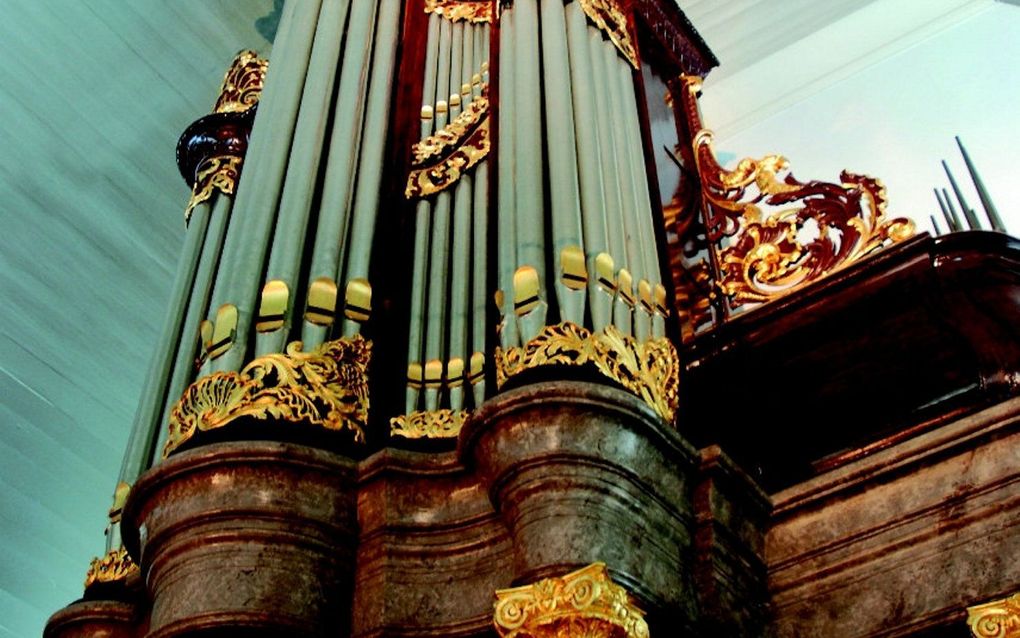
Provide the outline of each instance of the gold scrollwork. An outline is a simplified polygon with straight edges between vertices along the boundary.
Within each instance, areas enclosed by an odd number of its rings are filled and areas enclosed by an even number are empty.
[[[773,154],[758,160],[748,158],[741,160],[733,171],[723,168],[715,158],[712,133],[703,127],[697,105],[700,78],[682,75],[685,116],[694,134],[693,149],[700,184],[708,236],[718,254],[719,270],[717,283],[734,305],[766,302],[789,293],[856,262],[883,247],[912,237],[916,231],[913,222],[905,218],[886,218],[886,190],[878,179],[843,171],[839,184],[816,181],[800,182],[790,174],[787,159]]]
[[[1008,598],[968,608],[968,625],[973,635],[977,638],[1020,638],[1020,592]]]
[[[272,418],[321,426],[327,430],[351,430],[356,442],[364,442],[369,403],[367,373],[372,343],[357,335],[324,343],[310,353],[302,352],[302,344],[298,341],[288,344],[285,354],[270,354],[251,361],[239,372],[217,372],[202,378],[189,386],[170,413],[168,439],[163,452],[164,458],[199,432],[220,428],[241,417],[264,419]]]
[[[662,417],[669,422],[673,421],[678,402],[679,359],[672,343],[667,338],[659,338],[640,343],[631,337],[623,335],[616,327],[611,325],[596,333],[569,322],[545,327],[540,334],[522,347],[497,348],[495,352],[497,387],[501,387],[512,377],[526,370],[547,365],[578,365],[592,364],[602,374],[644,400]]]
[[[433,411],[416,411],[410,414],[390,418],[391,435],[409,439],[430,438],[435,439],[456,438],[468,416],[468,412],[463,410],[456,410],[442,409]]]
[[[464,20],[473,23],[492,23],[492,3],[487,0],[425,0],[425,12],[430,14],[434,12],[453,22]]]
[[[97,584],[107,584],[124,580],[139,569],[123,546],[107,553],[103,558],[93,558],[87,572],[84,585],[86,590]]]
[[[451,122],[437,132],[412,146],[413,166],[421,166],[429,159],[440,156],[449,149],[456,148],[489,112],[489,104],[487,98],[481,97],[474,101]]]
[[[269,61],[260,57],[253,50],[242,50],[236,56],[224,77],[214,109],[215,113],[236,112],[244,112],[256,104],[260,98]]]
[[[611,41],[634,68],[639,68],[637,53],[630,34],[627,18],[619,8],[614,0],[580,0],[583,11],[592,22],[609,37]]]
[[[412,170],[408,178],[405,195],[408,199],[426,197],[439,192],[456,183],[465,172],[487,156],[490,148],[489,119],[486,113],[472,130],[465,134],[456,132],[457,140],[462,140],[456,148],[434,164],[421,166]],[[447,128],[453,126],[461,116],[457,117]],[[445,144],[443,148],[448,148],[450,144]]]
[[[615,638],[648,638],[649,632],[643,611],[636,606],[625,589],[612,581],[604,563],[596,563],[561,577],[543,579],[531,585],[496,591],[494,625],[501,638],[565,638],[577,636]]]
[[[203,162],[196,173],[196,177],[188,203],[185,210],[185,223],[189,223],[193,209],[200,204],[209,200],[216,191],[228,196],[234,196],[243,163],[243,158],[235,155],[222,155],[209,158]]]

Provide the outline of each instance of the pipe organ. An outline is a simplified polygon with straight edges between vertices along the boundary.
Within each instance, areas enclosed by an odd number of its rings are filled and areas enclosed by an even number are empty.
[[[116,487],[104,554],[89,567],[84,598],[52,616],[46,638],[242,636],[538,636],[765,635],[771,582],[764,546],[774,503],[757,481],[796,470],[761,461],[758,446],[786,459],[747,406],[733,405],[715,422],[703,417],[721,404],[772,405],[776,422],[793,423],[785,393],[761,391],[761,369],[828,364],[805,350],[755,359],[750,344],[780,341],[766,320],[806,295],[840,294],[872,254],[895,243],[888,264],[921,248],[910,220],[886,217],[885,188],[874,178],[845,172],[838,183],[795,181],[781,155],[720,166],[697,104],[702,79],[717,61],[672,0],[285,0],[270,57],[242,50],[226,73],[214,108],[186,129],[177,146],[177,164],[190,189],[180,261]],[[852,452],[829,450],[810,428],[799,431],[813,469],[852,463],[906,439],[871,442]],[[812,296],[812,312],[775,320],[794,333],[826,306]],[[716,444],[724,439],[754,471],[747,473]],[[954,262],[914,255],[903,269]],[[871,395],[826,385],[818,397]],[[998,373],[968,387],[992,387],[1013,373]],[[1005,346],[980,364],[1013,357]],[[988,320],[987,335],[1013,322]],[[898,369],[868,360],[859,369]],[[808,611],[781,620],[794,628]],[[916,402],[922,412],[943,399]],[[945,398],[971,391],[947,388]]]

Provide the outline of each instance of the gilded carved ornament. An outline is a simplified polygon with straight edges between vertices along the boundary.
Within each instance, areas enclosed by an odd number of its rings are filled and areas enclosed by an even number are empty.
[[[429,438],[433,439],[456,438],[468,417],[468,412],[463,410],[440,409],[433,411],[416,411],[409,414],[391,418],[390,423],[392,436],[410,439]]]
[[[1008,598],[968,608],[968,625],[973,635],[977,638],[1020,638],[1020,592]]]
[[[916,233],[913,222],[905,218],[886,218],[886,190],[878,179],[843,171],[840,184],[815,181],[799,182],[789,172],[788,161],[780,155],[770,155],[759,160],[745,158],[732,171],[722,167],[715,158],[712,133],[703,126],[697,104],[700,78],[682,75],[683,112],[693,133],[693,151],[698,175],[708,239],[717,255],[717,284],[733,306],[771,301],[857,262],[881,248],[910,238]]]
[[[632,39],[627,18],[621,10],[615,0],[578,0],[585,14],[610,40],[627,60],[635,69],[639,68],[637,52]]]
[[[220,428],[241,417],[279,420],[320,426],[328,430],[347,430],[353,433],[355,442],[364,442],[369,405],[367,370],[370,358],[371,343],[358,335],[324,343],[311,352],[303,352],[301,342],[291,342],[286,349],[286,354],[271,354],[253,360],[239,372],[219,372],[203,377],[188,387],[171,411],[169,419],[169,435],[163,454],[164,458],[199,432]]]
[[[185,224],[189,223],[193,209],[200,204],[210,199],[215,191],[232,197],[236,192],[236,188],[244,158],[236,155],[222,155],[209,158],[202,163],[196,173],[196,179],[185,212]]]
[[[214,109],[214,114],[243,114],[256,106],[260,98],[269,62],[250,50],[243,50],[236,56],[224,77]],[[216,191],[232,197],[235,193],[243,162],[243,155],[236,152],[221,152],[204,158],[195,169],[191,195],[185,210],[185,222],[189,222],[192,211],[198,205],[210,199]],[[225,136],[238,133],[228,125],[220,131],[205,133],[229,148],[232,143]]]
[[[103,584],[108,584],[124,580],[139,569],[123,546],[107,553],[103,558],[94,558],[91,563],[86,575],[84,586],[86,590],[96,585]]]
[[[667,422],[672,422],[678,405],[679,358],[673,344],[666,338],[653,339],[642,343],[629,336],[624,335],[613,325],[595,333],[569,322],[559,324],[545,327],[540,334],[522,347],[497,348],[495,352],[497,387],[501,388],[511,377],[533,368],[550,365],[566,365],[577,366],[591,364],[603,375],[619,384],[646,402]]]
[[[237,55],[225,74],[214,109],[214,113],[239,112],[244,112],[256,105],[260,98],[268,66],[268,60],[259,57],[257,53],[251,50],[242,50]]]
[[[426,158],[422,163],[413,165],[406,186],[405,195],[408,199],[426,197],[442,191],[456,183],[469,169],[486,157],[490,149],[488,106],[487,100],[481,108],[485,109],[483,117],[468,128],[462,128],[461,116],[473,112],[470,108],[439,132],[414,146],[415,156]]]
[[[564,638],[582,636],[588,638],[648,638],[649,632],[643,613],[633,602],[625,589],[611,580],[604,563],[594,564],[561,577],[543,579],[531,585],[496,591],[494,625],[501,638]]]
[[[453,22],[462,20],[473,23],[492,23],[492,3],[488,0],[425,0],[425,13],[435,13]]]

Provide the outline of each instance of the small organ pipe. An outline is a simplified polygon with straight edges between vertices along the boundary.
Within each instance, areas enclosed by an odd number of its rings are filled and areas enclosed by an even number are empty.
[[[605,197],[602,186],[603,178],[600,158],[594,77],[588,42],[588,30],[587,19],[579,3],[575,1],[565,6],[571,74],[575,82],[573,97],[574,121],[577,125],[576,137],[581,209],[588,276],[589,304],[594,331],[602,330],[610,323],[612,312],[612,297],[598,281],[595,262],[598,255],[607,251],[607,241]]]
[[[515,66],[514,9],[509,8],[502,11],[499,34],[500,77],[501,98],[498,113],[498,127],[499,137],[497,146],[499,175],[497,182],[497,216],[498,230],[497,253],[497,283],[500,293],[496,301],[501,315],[499,337],[502,348],[507,348],[520,345],[520,341],[514,307],[514,295],[513,276],[517,266],[516,235],[516,185],[515,118]]]
[[[546,145],[548,156],[548,169],[550,196],[553,258],[559,263],[565,249],[580,247],[583,254],[578,186],[577,147],[575,137],[570,67],[564,61],[569,60],[563,0],[541,0],[541,49],[543,64],[543,83],[533,85],[532,91],[541,91],[544,96]],[[559,304],[560,320],[583,325],[585,301],[584,288],[576,289],[567,285],[565,276],[556,277],[555,288]],[[535,127],[539,128],[540,119],[534,119]]]

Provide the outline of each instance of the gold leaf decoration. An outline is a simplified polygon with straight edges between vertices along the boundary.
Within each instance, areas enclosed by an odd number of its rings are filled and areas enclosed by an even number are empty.
[[[410,414],[398,416],[390,419],[391,435],[409,439],[431,438],[436,439],[448,439],[457,437],[467,418],[469,412],[462,410],[456,410],[443,409],[432,411],[415,411]]]
[[[492,23],[492,3],[487,0],[425,0],[425,13],[436,13],[453,22],[463,20],[473,23]]]
[[[172,410],[169,419],[169,436],[163,452],[164,458],[200,431],[218,429],[241,417],[279,420],[317,425],[329,430],[347,430],[353,433],[355,442],[365,442],[364,428],[368,417],[369,402],[367,373],[372,343],[357,335],[324,343],[309,354],[302,351],[302,342],[293,342],[286,347],[286,354],[270,354],[251,361],[239,372],[217,372],[202,378],[189,386]]]
[[[486,117],[489,111],[489,104],[487,98],[481,96],[475,100],[451,122],[438,131],[412,146],[413,166],[422,166],[428,160],[434,157],[441,156],[446,151],[459,145],[469,132],[473,131],[480,121]]]
[[[214,110],[215,113],[238,112],[243,112],[253,107],[260,99],[268,66],[268,60],[259,57],[257,53],[251,50],[244,50],[238,53],[225,75]]]
[[[222,155],[209,158],[203,162],[196,173],[196,177],[185,213],[185,224],[189,223],[193,209],[201,203],[209,200],[216,191],[228,196],[234,196],[243,163],[243,158],[235,155]]]
[[[139,569],[123,546],[107,553],[103,558],[93,558],[87,572],[84,585],[86,590],[97,584],[107,584],[124,580]]]
[[[634,68],[639,68],[637,53],[631,37],[627,18],[613,0],[580,0],[582,9],[589,19],[602,31],[608,36],[610,40]]]
[[[977,638],[1020,638],[1020,594],[1015,594],[1008,598],[968,608],[968,625],[973,635]]]
[[[703,126],[697,104],[700,79],[692,76],[681,76],[684,114],[694,135],[693,150],[700,185],[707,239],[717,256],[716,284],[725,294],[732,307],[776,299],[857,262],[885,246],[904,241],[916,234],[913,222],[905,218],[888,218],[885,188],[878,179],[843,171],[838,184],[818,181],[800,182],[790,174],[788,161],[780,155],[770,155],[758,160],[745,158],[732,170],[725,169],[716,161],[712,133]]]
[[[566,365],[575,366],[591,364],[602,374],[644,400],[667,422],[673,421],[678,402],[679,359],[672,343],[667,338],[659,338],[640,343],[633,338],[622,334],[616,327],[611,325],[596,334],[569,321],[544,328],[541,333],[522,347],[497,348],[495,354],[497,386],[501,388],[510,378],[526,370],[549,365]]]
[[[409,176],[405,194],[408,198],[425,197],[441,191],[455,183],[461,175],[486,156],[490,148],[489,131],[489,102],[484,95],[475,100],[451,122],[432,135],[412,146],[412,170]]]
[[[581,636],[592,638],[648,638],[649,630],[642,611],[634,604],[625,589],[611,580],[604,563],[596,563],[561,577],[544,579],[531,585],[496,591],[494,625],[501,638],[564,638]]]

